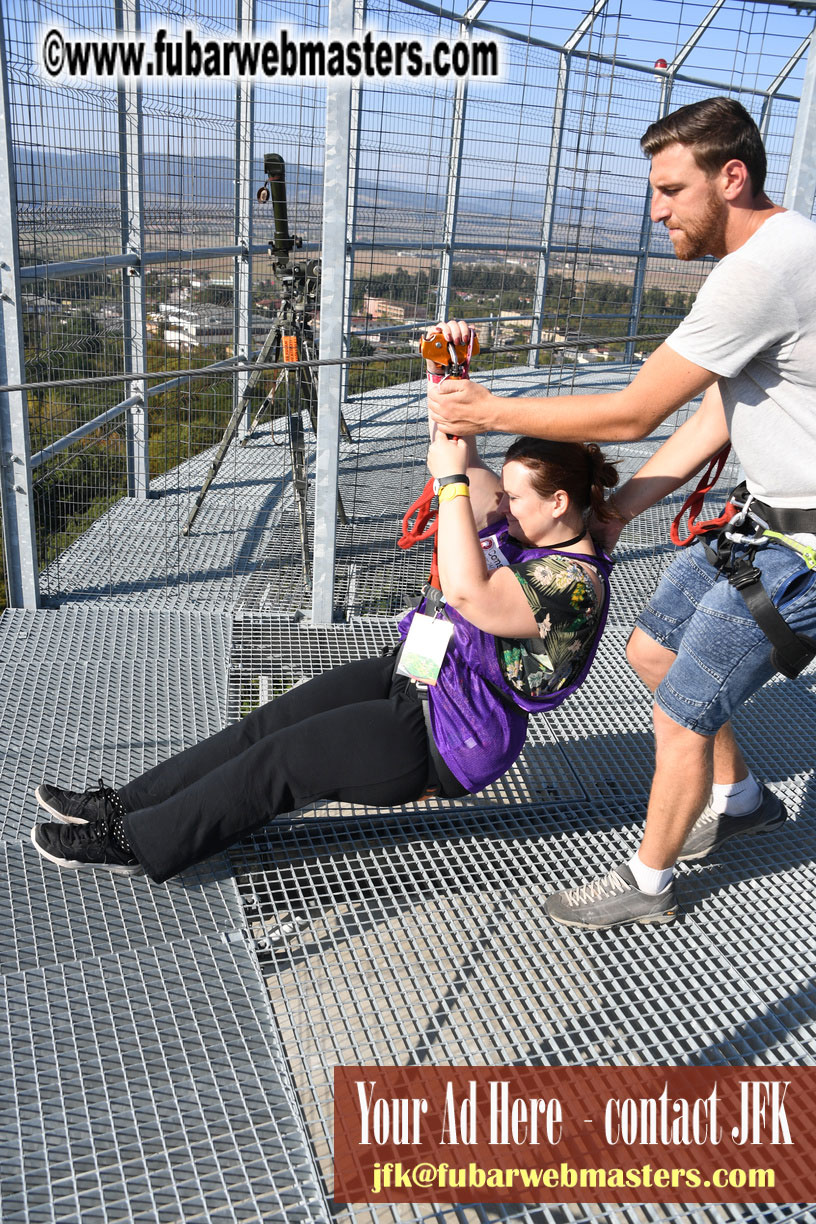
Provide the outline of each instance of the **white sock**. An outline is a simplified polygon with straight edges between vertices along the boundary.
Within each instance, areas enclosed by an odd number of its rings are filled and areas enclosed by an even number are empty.
[[[636,880],[639,889],[648,895],[656,896],[665,890],[672,881],[674,871],[673,867],[662,869],[654,869],[647,866],[640,860],[638,852],[629,861],[628,865]]]
[[[760,802],[761,787],[750,772],[746,778],[739,782],[731,784],[712,784],[712,796],[709,801],[712,808],[715,812],[732,816],[746,815],[754,811]]]

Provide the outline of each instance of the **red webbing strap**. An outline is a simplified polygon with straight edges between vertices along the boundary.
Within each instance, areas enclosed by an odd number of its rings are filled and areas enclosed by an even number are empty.
[[[420,495],[406,512],[402,520],[403,534],[397,543],[399,547],[405,550],[409,549],[415,544],[430,538],[436,533],[437,519],[437,510],[432,505],[434,497],[433,490],[433,479],[430,479]],[[416,513],[416,521],[411,526],[410,519]]]
[[[434,543],[429,580],[430,585],[440,589],[438,575],[436,539],[438,520],[438,506],[434,505],[433,479],[429,479],[422,492],[405,514],[402,520],[403,534],[397,542],[401,549],[408,550],[415,544],[434,537]],[[416,516],[412,525],[410,521],[413,515]]]
[[[671,525],[670,536],[672,543],[679,547],[684,547],[694,542],[697,537],[717,528],[726,525],[737,512],[737,508],[729,501],[720,516],[697,523],[696,519],[702,508],[705,496],[716,483],[721,474],[730,452],[730,441],[710,461],[708,467],[695,489],[687,498]],[[682,519],[689,510],[688,535],[684,540],[679,536]]]

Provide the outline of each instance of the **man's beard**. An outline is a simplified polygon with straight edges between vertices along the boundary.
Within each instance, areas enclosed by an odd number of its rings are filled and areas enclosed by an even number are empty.
[[[707,255],[714,255],[719,258],[725,251],[725,235],[727,212],[725,204],[711,191],[707,199],[704,213],[700,217],[686,223],[681,228],[679,237],[672,240],[676,258],[687,262]]]

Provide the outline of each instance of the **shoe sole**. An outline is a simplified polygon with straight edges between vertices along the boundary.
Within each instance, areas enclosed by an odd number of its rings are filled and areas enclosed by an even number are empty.
[[[52,806],[45,798],[42,792],[42,787],[40,784],[35,791],[35,797],[38,804],[58,821],[62,823],[78,825],[87,824],[88,822],[80,818],[74,818],[69,816]]]
[[[638,918],[628,918],[613,922],[603,923],[591,923],[559,917],[550,916],[554,922],[567,926],[590,930],[604,930],[619,926],[630,925],[647,925],[671,923],[676,919],[678,912],[676,908],[661,914],[651,915]]]
[[[777,818],[764,824],[743,830],[737,829],[717,841],[706,849],[684,855],[681,853],[677,858],[676,862],[696,862],[708,857],[727,843],[737,837],[750,837],[774,831],[782,826],[788,819],[787,810],[783,807]]]
[[[103,863],[90,863],[56,857],[42,847],[36,837],[36,831],[39,826],[35,824],[31,831],[31,840],[38,853],[44,858],[61,868],[76,870],[86,869],[107,871],[113,874],[128,876],[144,875],[144,869],[138,864],[133,866]]]

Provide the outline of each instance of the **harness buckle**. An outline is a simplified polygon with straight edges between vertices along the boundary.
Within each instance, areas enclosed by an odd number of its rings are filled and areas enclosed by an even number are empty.
[[[728,577],[729,583],[736,589],[740,591],[750,586],[761,582],[761,572],[756,566],[743,563],[736,567]]]

